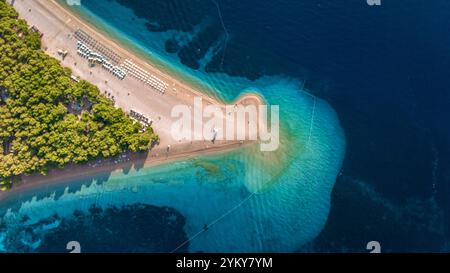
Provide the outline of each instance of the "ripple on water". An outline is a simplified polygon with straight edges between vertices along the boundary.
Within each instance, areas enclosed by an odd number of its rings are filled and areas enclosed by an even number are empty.
[[[189,237],[189,251],[222,252],[291,252],[317,236],[326,222],[330,205],[330,196],[345,153],[345,137],[335,112],[327,103],[300,90],[300,83],[296,80],[279,77],[265,77],[255,82],[251,82],[238,78],[231,78],[222,74],[210,74],[192,71],[166,60],[176,71],[192,76],[212,89],[218,97],[229,101],[246,91],[258,92],[271,104],[280,105],[281,146],[275,153],[263,153],[255,146],[227,153],[150,168],[145,168],[138,171],[133,170],[126,174],[113,174],[100,183],[90,182],[79,188],[80,180],[60,195],[52,195],[54,189],[48,188],[39,194],[46,197],[21,196],[19,204],[8,203],[8,207],[16,207],[3,218],[3,227],[0,231],[0,239],[4,236],[1,230],[6,231],[19,223],[20,216],[28,215],[27,225],[56,214],[60,217],[69,217],[75,210],[86,211],[94,204],[100,207],[141,203],[156,206],[165,206],[173,208],[182,214],[186,220],[184,230]],[[129,41],[134,39],[125,35],[124,39]],[[104,21],[102,27],[108,28]],[[109,25],[110,31],[115,30]],[[157,34],[151,33],[149,37]]]

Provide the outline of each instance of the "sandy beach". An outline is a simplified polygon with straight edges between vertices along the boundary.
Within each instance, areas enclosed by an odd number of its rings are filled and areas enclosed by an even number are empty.
[[[24,176],[21,183],[14,186],[12,192],[22,187],[32,187],[47,183],[54,183],[58,181],[96,173],[117,171],[136,162],[148,166],[178,160],[187,159],[199,155],[223,152],[246,145],[251,145],[255,141],[229,141],[221,140],[213,142],[206,140],[199,141],[183,140],[175,140],[171,133],[171,126],[175,120],[171,116],[172,109],[178,105],[186,105],[191,109],[195,110],[194,98],[201,98],[203,106],[213,105],[222,109],[225,113],[225,104],[210,97],[199,90],[178,78],[161,71],[147,61],[141,60],[138,55],[125,48],[103,34],[93,26],[85,22],[66,10],[55,1],[51,0],[15,0],[14,5],[20,17],[39,30],[42,34],[42,46],[46,53],[61,61],[62,65],[71,69],[74,77],[88,81],[97,86],[102,94],[114,99],[115,106],[119,107],[128,113],[132,110],[152,119],[152,126],[161,139],[160,144],[147,154],[131,155],[123,155],[123,162],[114,159],[78,166],[69,166],[63,170],[53,170],[46,176],[38,175]],[[92,67],[86,59],[77,54],[77,45],[78,39],[75,34],[79,29],[88,34],[98,44],[116,54],[122,62],[130,60],[143,71],[152,75],[167,85],[167,90],[163,93],[135,78],[128,76],[121,80],[99,65]],[[233,104],[240,105],[257,105],[262,104],[262,100],[257,94],[247,94],[236,100]],[[66,51],[67,55],[63,58],[59,52]]]

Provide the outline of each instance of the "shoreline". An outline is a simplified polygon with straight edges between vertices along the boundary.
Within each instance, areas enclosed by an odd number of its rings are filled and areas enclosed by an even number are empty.
[[[104,159],[92,166],[93,162],[78,165],[74,164],[69,165],[61,169],[57,168],[51,169],[47,175],[33,174],[25,176],[22,180],[9,190],[4,192],[0,192],[0,202],[4,201],[10,197],[31,190],[73,182],[80,180],[94,178],[99,175],[106,174],[110,175],[121,172],[133,170],[137,171],[144,168],[149,168],[182,161],[189,160],[203,156],[213,155],[217,155],[233,151],[238,148],[245,148],[254,144],[251,142],[241,144],[231,143],[225,146],[214,147],[209,149],[201,149],[194,152],[190,151],[183,153],[174,154],[173,156],[167,156],[156,158],[149,157],[143,153],[133,153],[125,154],[128,160],[124,160],[115,164],[115,158]]]
[[[115,48],[133,57],[143,58],[145,60],[137,59],[133,60],[153,70],[158,70],[161,74],[166,76],[177,82],[178,85],[186,88],[188,92],[192,92],[200,97],[205,98],[216,103],[223,104],[238,104],[245,99],[251,98],[257,103],[261,104],[265,102],[264,98],[261,94],[254,92],[243,92],[236,97],[233,101],[225,101],[220,97],[215,95],[213,88],[208,86],[197,79],[194,76],[177,71],[174,67],[162,60],[154,58],[135,45],[122,40],[114,35],[94,25],[90,22],[85,20],[82,15],[69,10],[65,5],[65,3],[59,3],[59,0],[48,0],[48,2],[53,2],[53,4],[74,18],[97,35],[103,36],[103,39],[108,40],[109,43],[113,44]]]
[[[208,98],[215,102],[226,103],[216,96],[215,97],[211,97],[213,90],[199,83],[194,82],[187,78],[193,78],[189,75],[181,75],[166,64],[164,61],[153,58],[144,52],[136,46],[126,42],[101,28],[97,27],[87,20],[81,15],[68,9],[65,2],[61,3],[57,0],[47,0],[70,16],[74,18],[96,36],[102,36],[103,40],[108,40],[108,45],[112,45],[121,52],[125,52],[129,55],[135,57],[143,58],[145,60],[134,60],[147,67],[156,70],[158,70],[163,74],[175,81],[181,86],[186,87],[190,93],[191,92],[199,96]],[[209,89],[202,91],[198,91],[195,89]],[[180,80],[176,79],[178,78],[183,78]],[[254,95],[258,96],[256,93]]]
[[[44,52],[49,55],[59,60],[62,66],[70,68],[73,74],[97,86],[100,91],[107,90],[118,97],[116,106],[126,112],[140,107],[148,116],[156,117],[159,113],[159,119],[156,125],[152,126],[162,139],[159,146],[149,151],[146,157],[128,153],[130,159],[126,162],[118,164],[110,164],[115,159],[99,159],[107,162],[95,167],[91,167],[92,162],[81,165],[72,164],[61,169],[51,168],[47,175],[35,174],[22,176],[22,181],[16,184],[9,190],[5,192],[0,192],[0,201],[22,190],[32,189],[64,182],[82,176],[91,176],[101,173],[110,173],[118,171],[129,165],[142,164],[142,167],[149,167],[192,158],[198,156],[210,154],[217,154],[234,150],[243,146],[255,145],[256,141],[219,141],[212,143],[205,140],[190,142],[186,141],[172,142],[166,128],[169,121],[167,110],[172,106],[181,103],[192,103],[191,99],[195,96],[201,97],[204,102],[222,107],[226,105],[184,82],[185,78],[168,74],[167,71],[161,71],[145,57],[142,61],[139,55],[125,46],[121,46],[120,42],[108,37],[89,23],[84,21],[54,0],[47,1],[15,1],[13,8],[19,13],[19,18],[27,21],[28,25],[37,27],[44,35],[41,40]],[[124,59],[130,59],[140,66],[155,74],[159,78],[169,83],[172,89],[163,95],[158,94],[133,79],[126,79],[123,83],[98,68],[93,69],[84,64],[82,59],[76,54],[76,44],[72,35],[77,29],[83,29],[102,44],[114,50]],[[249,92],[240,95],[233,103],[246,105],[251,104],[258,105],[263,103],[264,99],[258,94]],[[59,58],[58,52],[61,48],[69,50],[68,58],[63,59]],[[170,147],[170,155],[163,156],[166,146]],[[123,92],[130,91],[134,94],[126,96]],[[74,48],[70,48],[72,42]]]
[[[149,65],[161,71],[171,77],[176,78],[180,78],[180,82],[184,82],[186,85],[190,86],[195,90],[202,90],[199,94],[208,96],[213,99],[222,103],[233,103],[233,101],[226,101],[216,95],[214,89],[207,84],[203,83],[198,79],[195,76],[181,72],[176,66],[172,65],[164,60],[147,53],[144,48],[136,45],[126,39],[121,39],[117,34],[109,32],[101,27],[96,26],[87,20],[90,16],[95,17],[95,15],[82,14],[82,13],[74,10],[70,10],[65,0],[49,0],[51,1],[55,1],[55,4],[68,13],[75,17],[89,27],[102,35],[122,48],[136,56],[142,58]],[[250,93],[259,97],[262,101],[264,99],[257,93]],[[241,94],[236,97],[240,97],[244,94]]]

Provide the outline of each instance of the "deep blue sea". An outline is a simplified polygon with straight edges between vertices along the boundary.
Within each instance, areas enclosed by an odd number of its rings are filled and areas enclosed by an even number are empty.
[[[160,61],[167,69],[208,87],[214,95],[229,101],[245,91],[258,91],[270,104],[280,104],[282,129],[284,133],[281,151],[271,157],[250,149],[217,156],[202,158],[154,168],[133,168],[128,172],[78,181],[15,196],[0,206],[6,214],[0,223],[0,251],[65,251],[65,242],[79,240],[87,251],[152,252],[188,251],[237,252],[255,251],[278,252],[365,252],[367,241],[379,241],[383,251],[449,251],[450,127],[447,120],[450,109],[450,2],[445,0],[381,0],[381,6],[369,6],[365,0],[257,0],[82,0],[82,6],[70,8],[146,58]]]

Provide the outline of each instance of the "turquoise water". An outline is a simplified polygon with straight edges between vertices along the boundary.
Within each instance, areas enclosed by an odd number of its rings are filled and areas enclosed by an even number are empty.
[[[89,2],[89,9],[83,7],[76,10],[125,44],[133,43],[140,53],[164,63],[172,71],[208,87],[219,98],[230,100],[245,92],[259,92],[269,104],[279,105],[282,135],[281,148],[275,153],[263,153],[252,147],[224,154],[199,158],[151,168],[133,169],[126,173],[106,174],[102,177],[70,182],[42,189],[38,192],[23,192],[10,198],[0,205],[1,211],[6,212],[2,220],[3,229],[0,228],[0,250],[15,251],[8,248],[8,241],[12,240],[14,231],[37,223],[54,215],[64,218],[72,216],[75,210],[88,211],[93,204],[105,208],[112,205],[120,206],[139,203],[174,208],[186,218],[184,230],[190,240],[187,244],[190,252],[291,252],[315,238],[321,231],[327,219],[330,207],[330,196],[345,154],[345,137],[336,114],[328,103],[301,90],[302,83],[298,80],[282,76],[263,77],[253,82],[240,78],[191,70],[183,66],[176,59],[165,56],[161,41],[167,38],[168,33],[152,33],[144,30],[146,21],[137,19],[132,20],[133,14],[119,5],[103,0]],[[33,249],[38,248],[41,238],[46,232],[58,228],[58,221],[51,224],[40,225],[33,238],[24,242]],[[188,34],[178,33],[182,36],[189,38]],[[108,11],[101,8],[108,4]],[[208,231],[203,229],[208,224]]]

